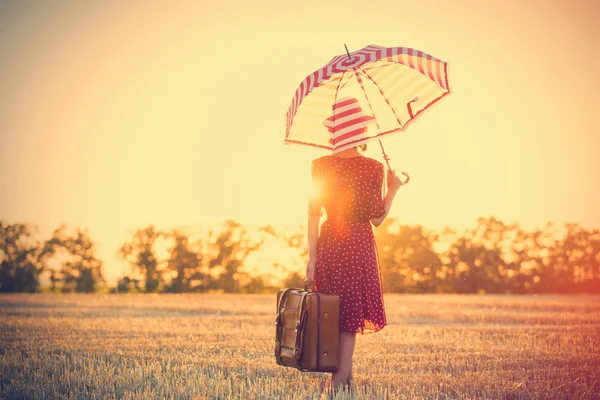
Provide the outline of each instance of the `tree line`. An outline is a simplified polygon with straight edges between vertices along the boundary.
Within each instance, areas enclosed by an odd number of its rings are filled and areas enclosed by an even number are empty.
[[[475,227],[459,232],[446,228],[441,233],[418,226],[407,226],[390,217],[379,228],[374,228],[384,293],[600,293],[600,230],[582,228],[577,224],[565,224],[565,234],[556,238],[553,224],[549,223],[543,228],[528,232],[516,224],[506,224],[493,217],[478,219]],[[117,251],[118,257],[127,262],[135,274],[121,276],[110,292],[148,292],[181,293],[185,292],[272,293],[284,287],[303,287],[304,267],[308,257],[305,227],[299,227],[291,232],[276,232],[270,224],[252,230],[230,219],[199,238],[183,228],[163,232],[151,225],[134,231]],[[0,221],[0,292],[41,292],[40,276],[45,273],[49,275],[52,291],[93,293],[106,286],[102,260],[97,258],[95,245],[87,231],[79,228],[73,233],[69,233],[65,224],[57,228],[49,239],[40,240],[36,226],[26,224],[5,224]],[[264,250],[265,240],[275,241],[297,253],[297,265],[285,265],[275,262],[268,268],[282,272],[284,276],[275,281],[270,273],[252,274],[243,268],[251,254]],[[165,257],[158,257],[156,243],[161,240],[168,245]]]

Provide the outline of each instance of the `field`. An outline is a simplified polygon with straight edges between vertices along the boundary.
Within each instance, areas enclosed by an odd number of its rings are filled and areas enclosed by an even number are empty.
[[[273,356],[275,295],[202,295],[17,294],[0,296],[0,399],[36,398],[85,399],[319,399],[330,374],[304,373],[277,365]],[[378,399],[422,398],[433,399],[600,399],[600,297],[576,296],[429,295],[385,295],[388,324],[381,332],[357,337],[353,368],[357,386],[355,396],[342,392],[337,398]]]

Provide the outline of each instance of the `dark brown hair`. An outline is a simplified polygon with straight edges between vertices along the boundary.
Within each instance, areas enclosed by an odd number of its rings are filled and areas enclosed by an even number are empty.
[[[367,150],[367,144],[361,144],[357,146],[360,148],[359,149],[363,152]]]

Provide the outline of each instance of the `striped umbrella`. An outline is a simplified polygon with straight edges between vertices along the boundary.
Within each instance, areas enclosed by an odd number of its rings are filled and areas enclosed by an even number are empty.
[[[286,116],[286,135],[284,143],[310,146],[329,150],[334,153],[404,130],[415,119],[431,106],[450,92],[447,73],[447,63],[421,51],[404,47],[385,47],[371,45],[350,54],[346,46],[346,54],[337,56],[324,66],[305,78],[296,91]],[[380,141],[384,157],[389,166],[388,158]]]

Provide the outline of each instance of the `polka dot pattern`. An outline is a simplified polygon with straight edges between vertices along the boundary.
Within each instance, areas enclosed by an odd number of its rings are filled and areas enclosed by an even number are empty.
[[[385,213],[385,206],[382,194],[384,171],[383,164],[373,159],[361,156],[345,158],[328,155],[318,158],[312,162],[312,179],[318,190],[310,199],[308,213],[312,215],[321,215],[324,208],[327,216],[321,227],[317,244],[316,273],[314,287],[316,291],[339,294],[340,299],[340,331],[365,334],[379,331],[387,324],[384,306],[380,271],[377,257],[375,241],[370,219],[379,217]]]

